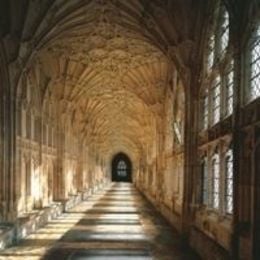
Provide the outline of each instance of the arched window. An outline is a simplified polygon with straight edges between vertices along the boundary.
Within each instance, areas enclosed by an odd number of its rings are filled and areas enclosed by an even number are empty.
[[[126,177],[127,175],[127,166],[125,162],[126,161],[121,160],[118,162],[117,169],[117,175],[120,177]]]
[[[220,11],[220,27],[219,31],[220,33],[220,51],[221,53],[225,52],[228,46],[229,42],[229,17],[228,13],[223,6]]]
[[[226,71],[225,84],[225,115],[228,116],[232,114],[233,112],[233,104],[234,86],[234,62],[232,59]]]
[[[210,36],[208,44],[208,54],[207,65],[209,71],[213,66],[214,62],[215,50],[215,36],[214,34]]]
[[[217,154],[215,154],[212,160],[212,204],[213,208],[218,210],[220,205],[220,166],[219,155]]]
[[[208,164],[207,159],[205,156],[201,164],[201,197],[202,195],[201,200],[203,205],[207,205],[208,203],[208,179],[209,181],[208,174]]]
[[[250,102],[251,101],[259,97],[260,97],[260,24],[257,29],[254,33],[252,38],[251,39],[249,48],[250,50],[250,76],[249,78],[250,82],[249,86],[250,86],[248,98]]]
[[[209,99],[208,90],[207,88],[203,96],[202,97],[201,103],[202,113],[202,130],[206,130],[208,128],[209,120]]]
[[[225,160],[225,209],[226,213],[231,214],[233,213],[233,153],[231,149],[227,152]]]
[[[212,118],[211,119],[212,125],[214,125],[219,122],[220,118],[221,100],[221,81],[220,76],[217,76],[215,80],[212,85],[211,92],[212,113],[211,114]]]
[[[213,126],[225,117],[231,115],[233,111],[233,98],[234,76],[234,71],[233,60],[230,61],[230,49],[228,49],[230,36],[229,21],[229,15],[225,7],[219,1],[212,21],[207,45],[206,58],[206,70],[205,77],[206,77],[204,89],[208,89],[208,93],[202,93],[201,102],[201,126],[202,124],[201,130],[208,129],[209,126]],[[213,77],[215,79],[212,84],[208,83]]]
[[[233,185],[233,151],[234,150],[230,149],[220,157],[219,151],[215,153],[209,162],[206,155],[201,162],[200,166],[201,186],[200,190],[201,192],[201,204],[207,206],[211,207],[218,212],[224,214],[233,214],[233,192],[234,194]],[[223,175],[221,172],[221,165],[223,165]],[[223,184],[223,188],[221,188],[221,184]]]
[[[121,152],[120,152],[113,157],[112,162],[112,177],[112,181],[119,182],[131,182],[132,180],[132,165],[130,160],[128,156],[125,154]]]
[[[185,97],[184,88],[182,83],[181,80],[177,79],[177,88],[175,92],[173,103],[173,131],[174,141],[175,145],[183,145],[184,139],[184,127],[185,101]]]
[[[215,63],[221,62],[221,59],[223,59],[229,44],[229,32],[230,34],[229,25],[229,15],[225,7],[219,3],[219,7],[216,10],[214,17],[213,16],[214,21],[212,22],[213,26],[211,28],[207,46],[208,49],[207,54],[207,68],[209,72],[215,65]]]

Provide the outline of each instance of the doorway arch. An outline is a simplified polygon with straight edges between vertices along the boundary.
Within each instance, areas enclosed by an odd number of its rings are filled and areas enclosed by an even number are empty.
[[[132,165],[131,161],[127,155],[123,153],[119,153],[115,155],[112,161],[112,181],[115,182],[132,182]]]

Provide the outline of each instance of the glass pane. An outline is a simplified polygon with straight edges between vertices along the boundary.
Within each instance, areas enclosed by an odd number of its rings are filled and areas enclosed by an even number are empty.
[[[226,114],[229,115],[233,113],[233,105],[234,83],[234,76],[233,61],[232,61],[230,70],[229,71],[226,78],[227,78],[226,89]]]
[[[205,159],[201,167],[202,167],[202,203],[205,205],[207,205],[208,199],[208,172],[206,159]]]
[[[229,39],[229,17],[227,12],[225,12],[223,16],[223,22],[221,28],[221,37],[220,41],[221,47],[220,45],[221,49],[221,52],[225,51],[228,45]]]
[[[220,178],[219,163],[219,159],[218,155],[215,155],[215,157],[212,162],[212,169],[213,193],[213,208],[217,209],[219,208],[220,194],[219,195],[220,189]]]
[[[214,55],[215,41],[215,37],[216,36],[212,35],[209,40],[209,44],[208,49],[209,47],[208,62],[207,60],[208,65],[208,69],[211,69],[213,65],[214,61]]]
[[[203,104],[203,129],[207,129],[208,127],[208,95],[204,97]]]
[[[117,169],[117,175],[120,177],[126,177],[127,175],[127,166],[125,162],[125,161],[122,160],[118,162]]]
[[[233,212],[233,158],[232,151],[231,149],[228,153],[225,164],[226,184],[225,199],[226,211],[228,214],[232,214]]]
[[[250,86],[250,99],[252,100],[260,96],[260,38],[259,40],[260,34],[260,27],[259,27],[255,35],[255,38],[251,47],[251,63],[250,61],[251,67]]]
[[[221,84],[220,77],[217,77],[215,82],[212,88],[212,123],[213,125],[220,121],[220,98]]]

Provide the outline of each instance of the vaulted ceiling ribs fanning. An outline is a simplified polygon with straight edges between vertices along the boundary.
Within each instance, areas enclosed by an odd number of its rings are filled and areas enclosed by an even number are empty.
[[[156,44],[157,39],[143,25],[143,14],[145,6],[138,1],[100,1],[63,1],[58,8],[54,6],[50,8],[45,20],[51,19],[55,21],[55,26],[51,27],[41,43],[40,50],[32,61],[32,67],[37,68],[49,79],[45,92],[57,105],[57,109],[65,120],[71,124],[74,132],[81,140],[89,145],[94,144],[101,152],[106,153],[111,150],[118,151],[126,151],[132,154],[138,153],[146,143],[150,143],[149,138],[153,138],[154,117],[160,112],[158,108],[162,103],[169,74],[168,60]]]

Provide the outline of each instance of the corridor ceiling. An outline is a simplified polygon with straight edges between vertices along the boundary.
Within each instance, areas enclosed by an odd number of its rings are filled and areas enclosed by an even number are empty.
[[[21,28],[20,45],[17,49],[18,55],[11,67],[24,66],[33,86],[37,81],[43,99],[49,98],[55,106],[55,112],[59,111],[64,124],[71,126],[75,135],[79,137],[82,142],[97,147],[102,153],[124,151],[131,155],[142,151],[154,137],[154,125],[156,117],[160,117],[166,89],[174,72],[176,66],[182,71],[191,58],[192,49],[194,45],[195,23],[197,19],[200,1],[184,0],[169,1],[165,0],[55,0],[30,1],[10,1],[8,8],[15,20],[11,22],[11,31]],[[15,47],[10,46],[10,59],[14,59]],[[174,60],[175,66],[171,64],[170,60]]]

